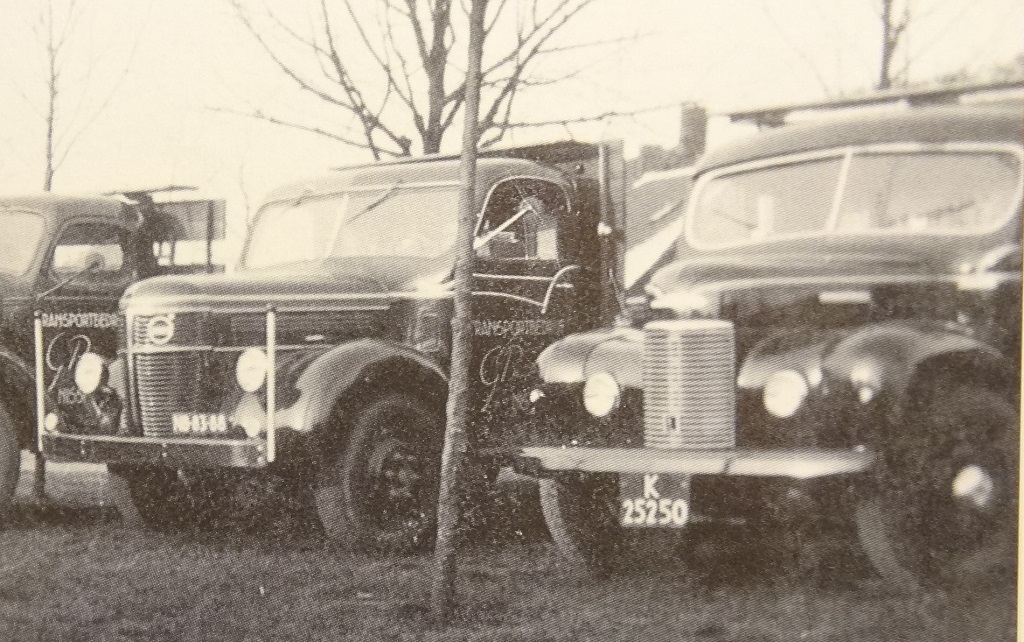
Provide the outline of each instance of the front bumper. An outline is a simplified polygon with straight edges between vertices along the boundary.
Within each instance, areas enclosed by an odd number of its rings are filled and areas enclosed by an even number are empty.
[[[169,438],[159,439],[135,437],[52,434],[44,434],[41,439],[43,452],[46,457],[61,461],[95,463],[157,463],[173,467],[215,467],[258,468],[267,466],[267,445],[264,439]]]
[[[861,473],[870,469],[875,462],[875,453],[862,449],[800,447],[796,448],[737,448],[708,450],[686,449],[561,447],[528,447],[520,450],[514,465],[517,472],[542,477],[561,472],[616,473],[670,473],[709,476],[773,477],[805,480],[837,475]]]

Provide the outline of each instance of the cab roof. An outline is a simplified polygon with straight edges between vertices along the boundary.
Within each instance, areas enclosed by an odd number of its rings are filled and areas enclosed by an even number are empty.
[[[70,219],[83,217],[106,218],[122,222],[133,223],[138,220],[137,210],[123,201],[113,197],[68,195],[47,193],[24,195],[0,195],[0,210],[16,210],[33,212],[58,225]]]
[[[455,186],[459,184],[459,171],[460,161],[457,156],[425,157],[415,159],[343,168],[282,186],[268,193],[265,203],[285,201],[310,196],[337,193],[360,188],[377,188],[386,189],[395,185],[431,184]],[[522,158],[498,157],[480,157],[477,163],[478,199],[482,199],[490,185],[507,178],[520,177],[536,177],[561,182],[565,180],[564,174],[553,166]]]
[[[749,161],[816,150],[889,143],[909,143],[938,144],[956,142],[1023,143],[1024,139],[1024,114],[1019,106],[997,106],[952,105],[858,114],[839,118],[832,116],[813,121],[783,126],[710,150],[698,164],[696,174],[721,167]]]

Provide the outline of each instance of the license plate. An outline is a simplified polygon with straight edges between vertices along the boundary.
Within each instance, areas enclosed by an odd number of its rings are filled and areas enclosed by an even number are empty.
[[[640,528],[680,528],[686,526],[690,516],[690,479],[689,475],[641,473],[624,473],[619,475],[619,521],[622,526]]]
[[[173,413],[172,418],[172,431],[176,434],[217,434],[227,432],[227,422],[225,414],[195,413]]]

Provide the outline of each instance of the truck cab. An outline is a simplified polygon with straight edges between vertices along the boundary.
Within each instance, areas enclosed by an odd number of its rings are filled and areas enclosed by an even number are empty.
[[[123,329],[114,362],[85,351],[74,374],[78,393],[102,411],[93,421],[78,423],[56,410],[59,400],[45,394],[39,429],[45,454],[58,459],[107,463],[117,482],[119,508],[127,520],[156,529],[200,517],[195,490],[205,499],[224,499],[239,480],[260,475],[286,481],[296,497],[311,497],[328,537],[348,545],[387,550],[414,550],[428,543],[433,531],[451,345],[452,283],[459,180],[457,157],[441,156],[334,170],[272,191],[256,215],[235,272],[222,275],[162,276],[132,285],[119,300]],[[478,166],[472,322],[471,447],[483,479],[495,470],[486,453],[507,452],[526,406],[533,362],[542,349],[563,336],[599,326],[604,305],[618,305],[606,284],[615,258],[602,250],[601,228],[615,228],[608,147],[571,142],[482,153]]]
[[[55,410],[69,422],[88,423],[98,416],[74,384],[73,373],[82,355],[91,353],[112,361],[117,353],[118,301],[129,284],[170,270],[213,269],[212,263],[186,266],[167,254],[187,237],[187,220],[175,216],[190,207],[209,208],[213,220],[214,209],[222,213],[222,204],[210,201],[188,201],[154,204],[151,194],[161,189],[104,196],[74,196],[50,194],[0,197],[0,225],[5,230],[0,245],[0,384],[3,396],[0,405],[0,506],[8,505],[19,476],[21,449],[37,450],[36,428],[39,392],[53,400]]]
[[[534,431],[519,456],[520,469],[540,477],[544,514],[559,550],[583,572],[606,572],[620,559],[628,530],[683,529],[697,522],[739,522],[846,536],[858,544],[883,578],[906,590],[934,583],[962,584],[1008,577],[1015,570],[1019,435],[1022,179],[1024,131],[1021,106],[953,105],[883,110],[782,126],[713,150],[700,161],[684,232],[687,257],[659,270],[647,286],[648,308],[635,324],[569,336],[546,349],[537,360],[542,383],[534,390]],[[870,97],[862,103],[957,101],[954,91]],[[775,118],[789,110],[764,112]]]

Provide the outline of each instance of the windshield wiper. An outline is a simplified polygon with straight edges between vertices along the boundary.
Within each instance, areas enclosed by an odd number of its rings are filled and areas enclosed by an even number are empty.
[[[83,268],[69,276],[44,292],[36,295],[37,302],[58,291],[77,279],[85,275],[93,272],[100,268],[103,264],[103,260],[99,256],[95,256]]]
[[[721,210],[716,209],[709,213],[713,217],[722,219],[733,223],[742,227],[747,230],[753,230],[757,227],[754,222],[743,220],[733,216]]]
[[[382,204],[388,200],[397,192],[399,187],[404,183],[400,180],[398,180],[386,190],[375,200],[356,213],[345,220],[345,224],[351,223]]]

